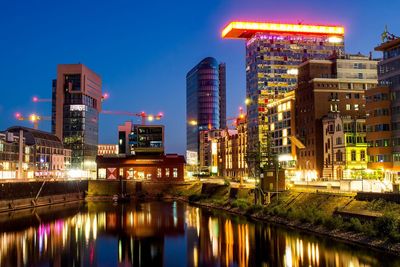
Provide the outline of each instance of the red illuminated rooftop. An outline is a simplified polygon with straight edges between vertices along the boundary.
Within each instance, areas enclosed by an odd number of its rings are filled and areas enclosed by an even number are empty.
[[[268,33],[291,33],[314,34],[320,35],[343,36],[344,34],[344,27],[340,26],[313,25],[297,24],[266,23],[256,22],[243,22],[235,21],[230,23],[223,29],[222,34],[222,38],[241,39],[248,39],[252,37],[255,33],[263,32]]]

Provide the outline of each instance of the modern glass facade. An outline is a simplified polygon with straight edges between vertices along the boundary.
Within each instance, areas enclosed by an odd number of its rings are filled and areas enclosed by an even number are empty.
[[[199,131],[213,129],[220,129],[220,127],[226,126],[226,99],[225,64],[219,64],[215,58],[208,57],[204,59],[190,71],[188,73],[186,77],[187,87],[187,105],[186,109],[187,115],[187,151],[196,152],[198,159],[199,143]]]
[[[92,171],[96,170],[95,162],[97,153],[98,137],[98,122],[100,109],[101,95],[101,78],[81,64],[71,64],[69,65],[59,65],[58,70],[57,79],[53,81],[52,126],[52,130],[63,142],[65,147],[72,150],[71,169],[89,170]]]
[[[303,62],[309,59],[326,59],[334,53],[340,54],[344,54],[344,47],[343,38],[335,38],[333,41],[330,35],[324,34],[276,33],[256,33],[246,41],[246,93],[248,104],[247,108],[248,122],[248,150],[261,152],[261,162],[265,161],[267,156],[268,136],[269,129],[268,124],[268,104],[277,100],[282,99],[285,93],[293,90],[297,83],[297,67]]]

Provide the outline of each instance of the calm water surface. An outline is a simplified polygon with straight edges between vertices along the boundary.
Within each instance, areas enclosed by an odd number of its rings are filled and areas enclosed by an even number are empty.
[[[110,203],[89,203],[85,205],[66,206],[51,210],[31,211],[27,214],[0,215],[0,266],[175,266],[355,266],[400,266],[400,258],[383,253],[292,230],[251,221],[241,217],[191,206],[184,203],[173,202],[149,202],[114,205]]]

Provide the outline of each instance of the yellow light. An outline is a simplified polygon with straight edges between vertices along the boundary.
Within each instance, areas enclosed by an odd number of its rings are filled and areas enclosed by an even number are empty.
[[[195,120],[191,120],[190,119],[189,124],[193,126],[197,125],[197,121]]]
[[[148,117],[148,121],[153,121],[154,120],[154,116],[153,115],[149,115]]]
[[[287,74],[292,75],[298,75],[298,69],[294,68],[290,69],[288,69],[287,72]]]
[[[37,121],[38,117],[36,114],[31,114],[30,116],[30,120],[33,122]]]
[[[245,105],[249,105],[251,103],[251,99],[250,98],[246,98],[245,101]]]
[[[283,116],[281,112],[279,113],[278,114],[278,121],[281,121],[283,118]]]
[[[343,42],[343,38],[337,37],[338,36],[333,36],[328,38],[328,42],[333,43],[339,43]]]
[[[244,22],[234,21],[229,24],[223,29],[222,34],[222,38],[241,38],[241,34],[247,31],[270,32],[280,32],[303,33],[325,34],[329,35],[340,36],[344,35],[344,27],[338,26],[311,25],[290,24],[270,23],[248,22]]]

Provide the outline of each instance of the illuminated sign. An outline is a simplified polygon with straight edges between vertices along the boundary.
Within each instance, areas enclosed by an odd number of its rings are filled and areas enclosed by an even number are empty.
[[[270,23],[248,22],[240,22],[236,21],[232,22],[223,29],[222,34],[222,38],[249,38],[256,32],[280,32],[293,33],[316,34],[334,35],[343,36],[344,34],[344,27],[338,26],[309,25],[297,24],[290,24]]]
[[[70,105],[70,111],[87,111],[87,107],[84,105]]]

